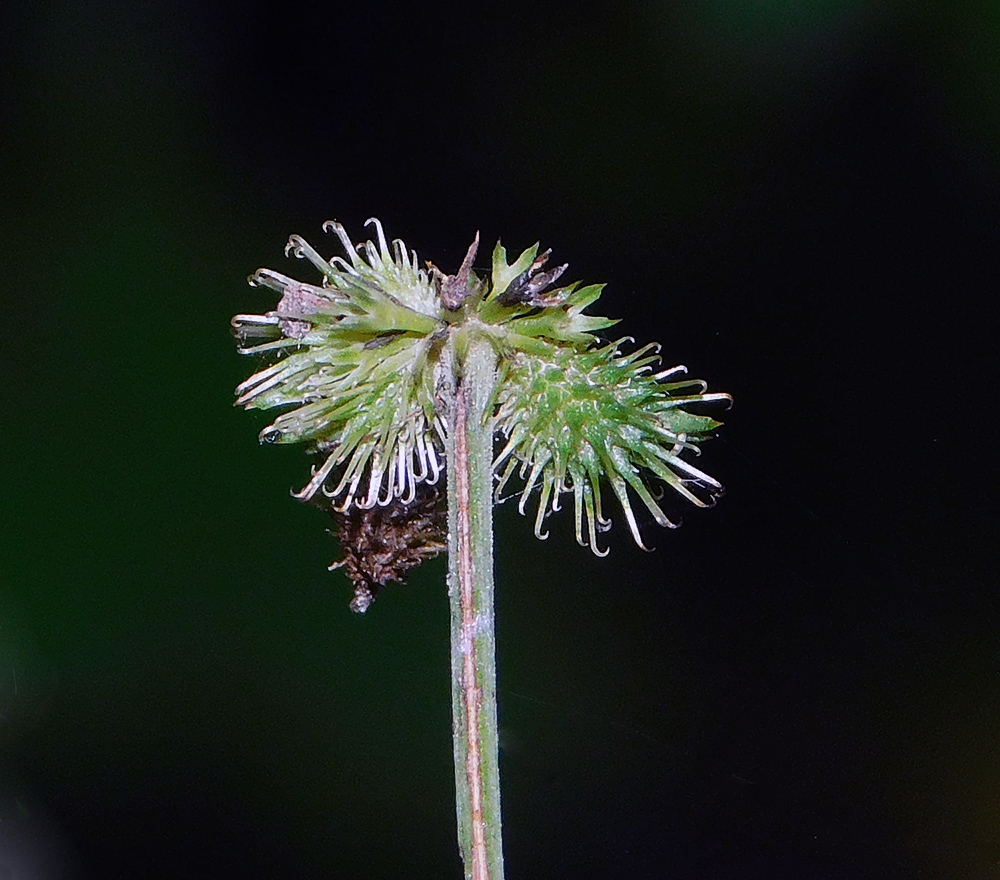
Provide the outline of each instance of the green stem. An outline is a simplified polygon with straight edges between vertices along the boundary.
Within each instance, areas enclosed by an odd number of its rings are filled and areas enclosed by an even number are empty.
[[[449,535],[449,593],[450,599],[454,745],[458,834],[467,880],[503,880],[499,779],[493,591],[492,475],[493,427],[486,413],[496,383],[496,355],[487,341],[472,341],[464,353],[456,383],[447,454]]]

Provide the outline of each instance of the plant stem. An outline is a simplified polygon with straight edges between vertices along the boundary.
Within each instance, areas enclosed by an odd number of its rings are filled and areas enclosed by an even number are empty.
[[[449,570],[454,744],[458,833],[467,880],[503,880],[499,779],[493,591],[492,474],[492,424],[486,413],[496,383],[496,356],[488,341],[472,341],[466,350],[456,382],[447,454],[449,538]]]

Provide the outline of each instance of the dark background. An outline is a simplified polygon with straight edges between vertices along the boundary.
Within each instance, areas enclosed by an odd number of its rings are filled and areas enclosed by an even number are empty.
[[[328,256],[337,250],[319,225],[336,217],[359,239],[370,215],[444,269],[456,268],[475,230],[515,251],[541,239],[578,279],[610,282],[595,312],[623,318],[620,331],[664,343],[664,357],[736,396],[736,405],[700,462],[729,488],[716,510],[688,512],[679,532],[642,526],[656,553],[637,551],[619,519],[605,561],[576,547],[567,515],[543,545],[512,506],[497,511],[499,676],[508,877],[533,878],[877,878],[1000,877],[1000,607],[994,573],[998,514],[992,463],[1000,192],[1000,15],[994,2],[685,2],[434,7],[371,3],[253,6],[207,2],[38,2],[7,5],[0,58],[3,311],[0,544],[0,878],[459,878],[452,785],[447,610],[442,559],[385,593],[364,618],[349,613],[347,579],[324,568],[338,554],[322,514],[288,498],[307,472],[300,450],[257,446],[263,417],[231,408],[231,389],[253,369],[228,336],[231,314],[271,308],[273,299],[243,281],[258,265],[309,276],[281,255],[288,233],[299,232]]]

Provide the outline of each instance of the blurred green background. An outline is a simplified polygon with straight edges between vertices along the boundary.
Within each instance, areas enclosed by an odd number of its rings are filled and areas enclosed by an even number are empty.
[[[708,444],[701,464],[730,490],[713,512],[689,511],[678,533],[643,524],[656,553],[637,552],[619,522],[606,561],[575,547],[568,516],[542,545],[512,507],[498,511],[498,640],[507,856],[510,878],[587,877],[709,877],[996,877],[1000,866],[997,518],[988,417],[992,401],[1000,202],[1000,16],[994,3],[728,1],[435,7],[391,4],[38,2],[7,5],[0,58],[0,128],[5,332],[0,507],[0,877],[458,878],[452,786],[447,607],[441,559],[384,593],[364,618],[349,613],[347,579],[324,568],[338,554],[322,514],[290,500],[309,464],[298,449],[258,447],[262,417],[232,409],[232,388],[253,370],[228,337],[232,314],[268,310],[274,301],[243,281],[259,265],[306,276],[281,255],[292,231],[331,255],[319,225],[335,217],[359,238],[370,215],[442,268],[456,268],[475,230],[516,250],[541,239],[576,279],[610,282],[597,311],[737,398],[721,440]]]

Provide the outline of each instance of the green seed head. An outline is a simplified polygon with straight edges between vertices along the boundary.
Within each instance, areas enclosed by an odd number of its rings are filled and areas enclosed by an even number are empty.
[[[252,408],[285,410],[261,434],[262,441],[305,442],[322,457],[307,485],[294,496],[307,501],[325,495],[334,511],[345,512],[414,501],[419,485],[436,483],[442,471],[451,389],[470,337],[489,339],[497,355],[497,385],[491,417],[503,445],[495,463],[499,477],[497,496],[515,474],[524,482],[519,496],[522,514],[535,486],[541,488],[534,531],[540,538],[546,512],[558,510],[563,493],[574,495],[577,540],[599,554],[596,534],[610,526],[602,507],[601,484],[606,480],[620,503],[636,542],[642,545],[630,498],[638,497],[660,525],[671,526],[649,486],[664,483],[695,504],[706,507],[722,489],[718,482],[684,460],[720,423],[697,411],[707,404],[729,403],[729,395],[707,392],[704,381],[684,379],[685,367],[658,370],[657,348],[652,344],[624,354],[621,341],[603,345],[595,334],[617,322],[583,313],[601,294],[602,285],[554,287],[567,266],[546,269],[549,253],[530,247],[511,264],[499,242],[493,252],[491,272],[478,275],[472,268],[478,248],[478,234],[457,274],[447,276],[431,264],[421,268],[416,255],[397,239],[389,247],[379,221],[370,219],[378,240],[354,246],[341,225],[330,221],[323,228],[338,235],[346,255],[324,259],[300,237],[292,236],[285,251],[312,262],[322,276],[319,284],[303,283],[263,268],[249,279],[281,295],[276,309],[261,315],[238,315],[232,320],[243,353],[268,355],[276,360],[237,388],[237,404]]]

